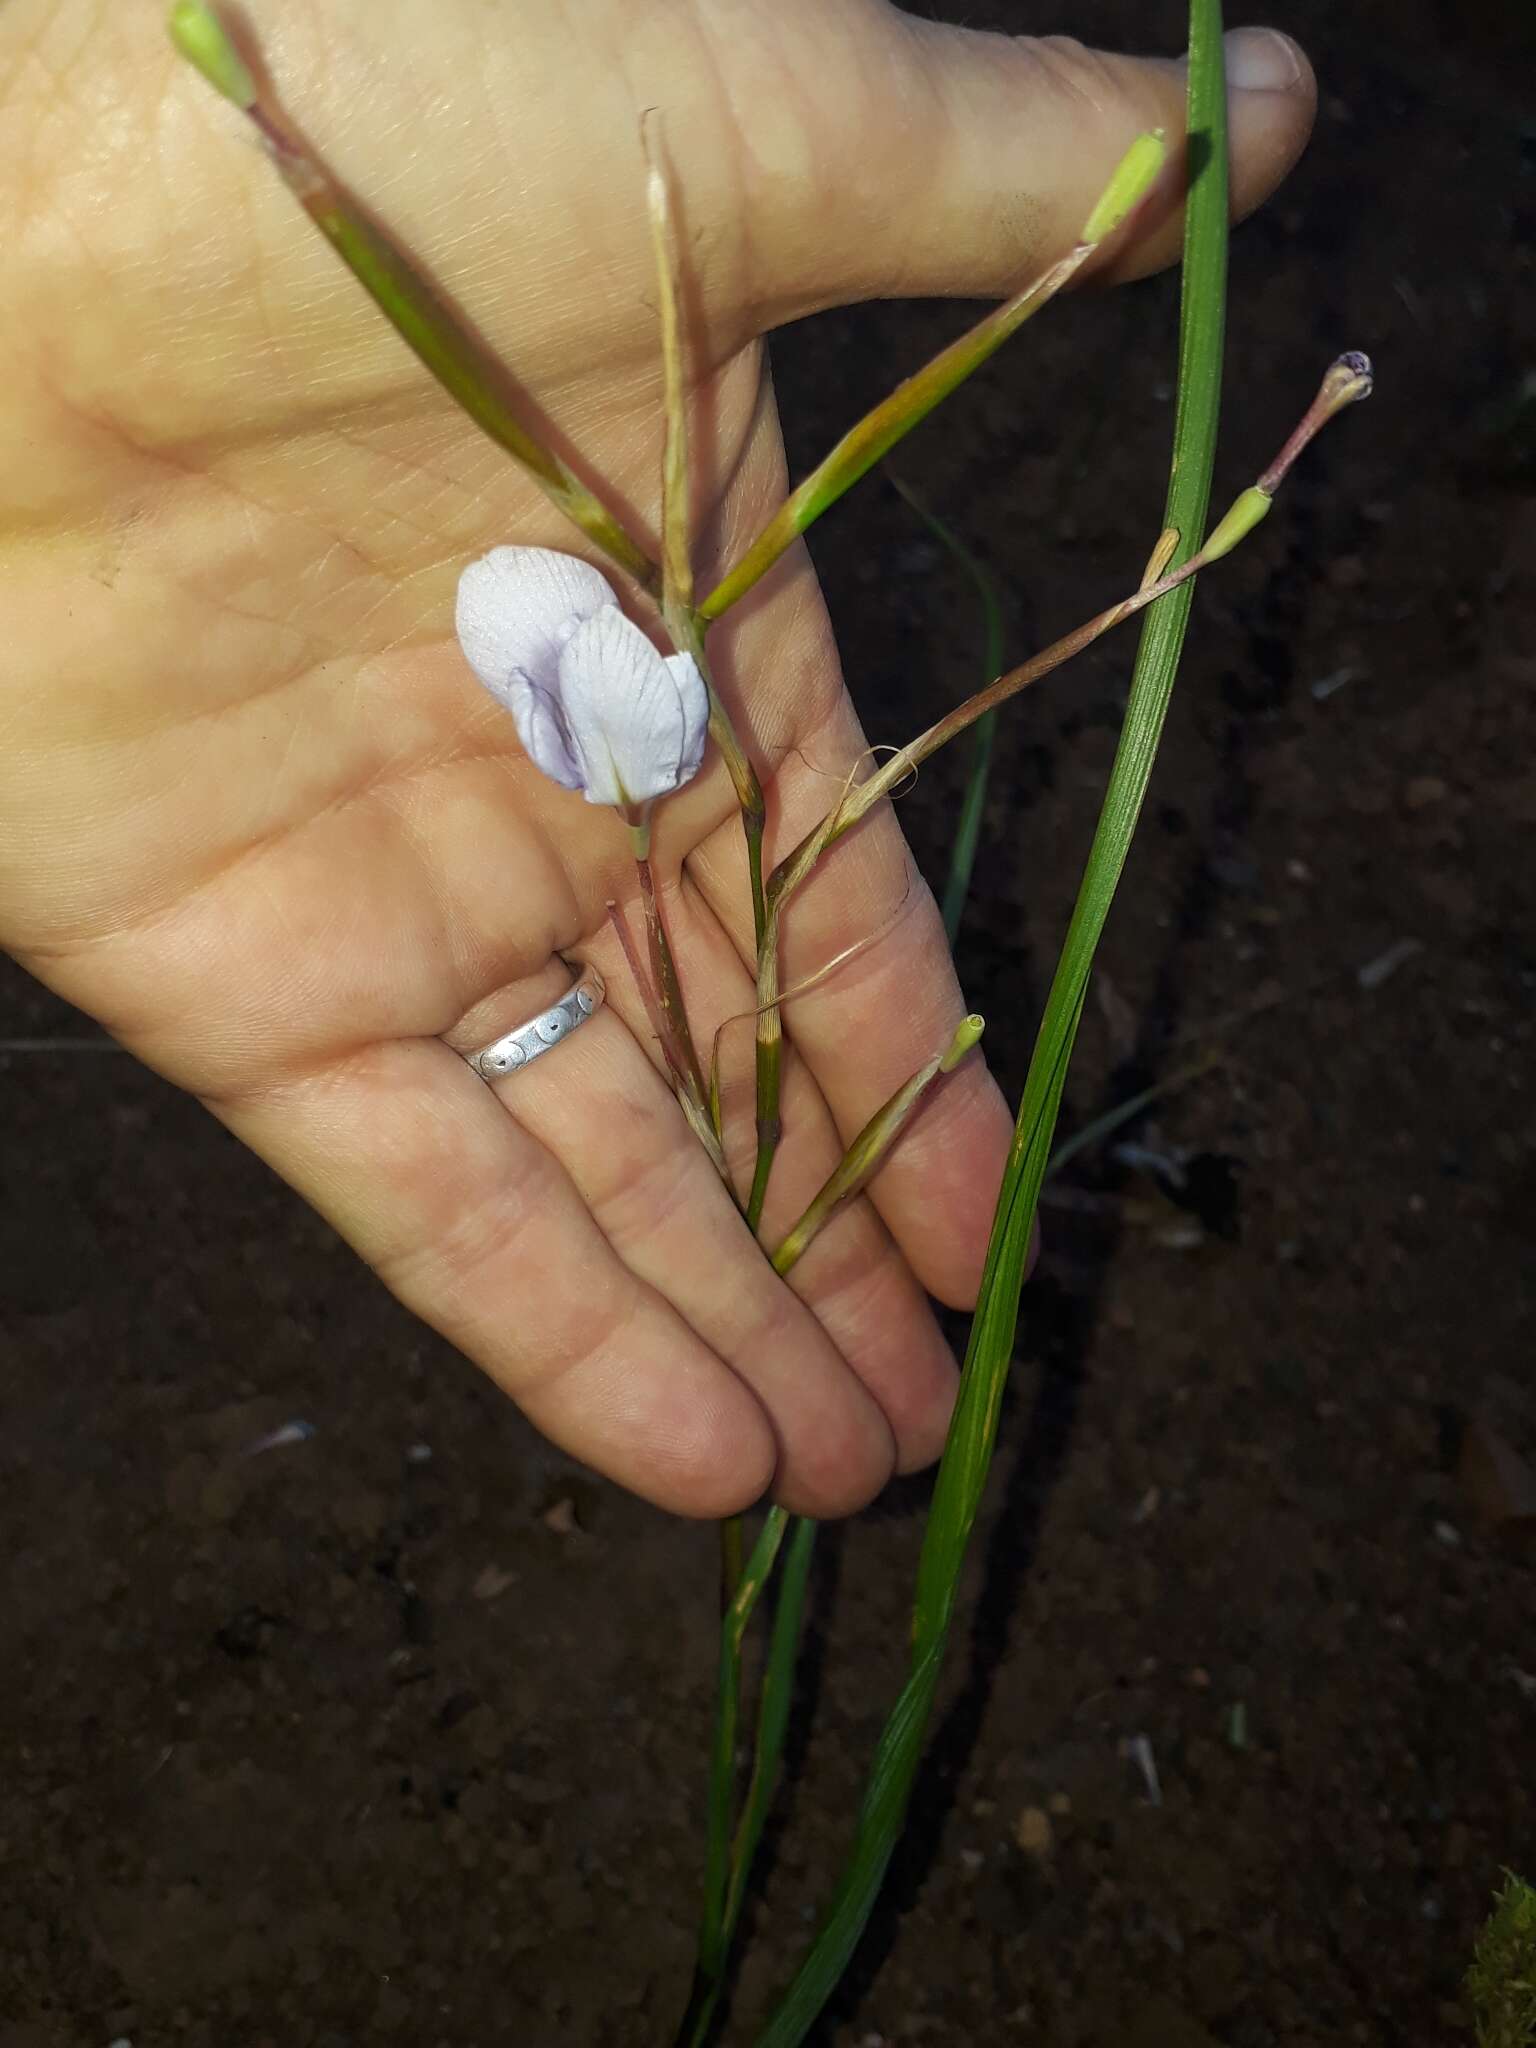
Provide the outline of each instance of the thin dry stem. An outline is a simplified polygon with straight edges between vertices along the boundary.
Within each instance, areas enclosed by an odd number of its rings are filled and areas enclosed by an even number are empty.
[[[683,352],[679,311],[680,285],[668,181],[659,146],[659,117],[653,108],[642,117],[641,134],[647,165],[647,206],[655,262],[664,389],[665,435],[662,471],[662,537],[663,613],[670,624],[691,612],[693,603],[688,466],[688,439]]]
[[[969,1014],[957,1028],[945,1050],[925,1063],[873,1116],[850,1145],[840,1163],[772,1254],[772,1265],[781,1276],[787,1274],[834,1215],[864,1190],[935,1084],[973,1048],[983,1032],[983,1019]]]

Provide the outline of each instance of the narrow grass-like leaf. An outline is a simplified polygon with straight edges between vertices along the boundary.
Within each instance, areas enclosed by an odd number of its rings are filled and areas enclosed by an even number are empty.
[[[793,1522],[778,1582],[774,1617],[759,1704],[751,1777],[732,1846],[722,1926],[709,1932],[710,1971],[697,1970],[691,2001],[678,2038],[679,2048],[703,2048],[724,1987],[729,1948],[739,1924],[753,1864],[776,1787],[793,1697],[795,1667],[807,1587],[818,1526],[812,1518],[800,1517]]]
[[[878,1747],[848,1864],[810,1952],[758,2041],[758,2048],[798,2048],[840,1978],[867,1920],[901,1830],[937,1684],[959,1575],[990,1462],[1013,1344],[1030,1235],[1089,973],[1146,790],[1187,621],[1191,591],[1187,584],[1156,604],[1146,619],[1119,749],[1031,1063],[993,1229],[958,1398],[926,1528],[914,1609],[911,1671]],[[1219,404],[1227,223],[1225,111],[1220,0],[1191,0],[1188,121],[1190,165],[1180,342],[1179,395],[1166,526],[1179,531],[1177,560],[1194,552],[1206,518]]]
[[[1221,1055],[1209,1050],[1198,1059],[1167,1075],[1101,1114],[1057,1145],[1050,1158],[1046,1178],[1053,1177],[1081,1153],[1100,1143],[1155,1102],[1211,1072],[1220,1062]]]
[[[973,872],[990,773],[998,713],[995,709],[984,714],[973,729],[970,760],[960,813],[957,821],[942,904],[945,931],[952,949],[955,945]],[[1003,611],[994,578],[948,524],[937,516],[905,481],[893,475],[890,479],[900,495],[961,566],[975,586],[981,603],[984,629],[982,670],[983,686],[1001,675],[1003,666]]]
[[[739,1578],[722,1623],[707,1818],[704,1899],[692,1995],[677,2036],[679,2045],[694,2040],[720,1992],[728,1943],[726,1913],[732,1866],[732,1844],[742,1641],[756,1603],[774,1566],[789,1520],[786,1510],[771,1507]]]
[[[761,1697],[752,1774],[733,1849],[726,1915],[727,1940],[732,1936],[739,1921],[750,1871],[775,1787],[793,1696],[794,1670],[807,1587],[818,1527],[814,1518],[798,1517],[794,1522],[780,1580]]]

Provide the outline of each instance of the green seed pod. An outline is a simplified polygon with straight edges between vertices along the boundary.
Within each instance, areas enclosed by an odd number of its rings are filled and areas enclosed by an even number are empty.
[[[168,32],[175,47],[221,95],[248,113],[259,98],[254,80],[236,48],[214,11],[199,0],[177,0],[169,15]]]

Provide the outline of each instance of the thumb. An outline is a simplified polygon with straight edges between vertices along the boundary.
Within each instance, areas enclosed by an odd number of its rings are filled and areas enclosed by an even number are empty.
[[[883,46],[847,51],[861,83],[826,150],[814,226],[786,238],[785,317],[820,306],[877,297],[1001,295],[1069,249],[1123,152],[1138,133],[1161,127],[1172,143],[1184,133],[1186,78],[1185,60],[1135,58],[1092,50],[1067,37],[1015,37],[931,23],[883,7],[862,15],[860,36]],[[1240,218],[1261,204],[1291,169],[1306,144],[1315,111],[1316,84],[1305,56],[1290,39],[1270,29],[1242,28],[1225,36],[1233,215]],[[1176,258],[1180,246],[1183,152],[1172,147],[1168,165],[1136,228],[1100,268],[1116,280],[1144,274]]]

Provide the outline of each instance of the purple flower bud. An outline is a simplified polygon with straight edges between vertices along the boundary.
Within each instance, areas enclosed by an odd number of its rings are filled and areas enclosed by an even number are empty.
[[[500,547],[470,566],[460,579],[455,623],[464,654],[484,686],[511,711],[527,756],[551,779],[599,804],[635,806],[669,793],[691,779],[702,761],[709,716],[708,693],[691,655],[660,656],[645,634],[620,612],[613,589],[598,571],[575,558],[542,548]]]

